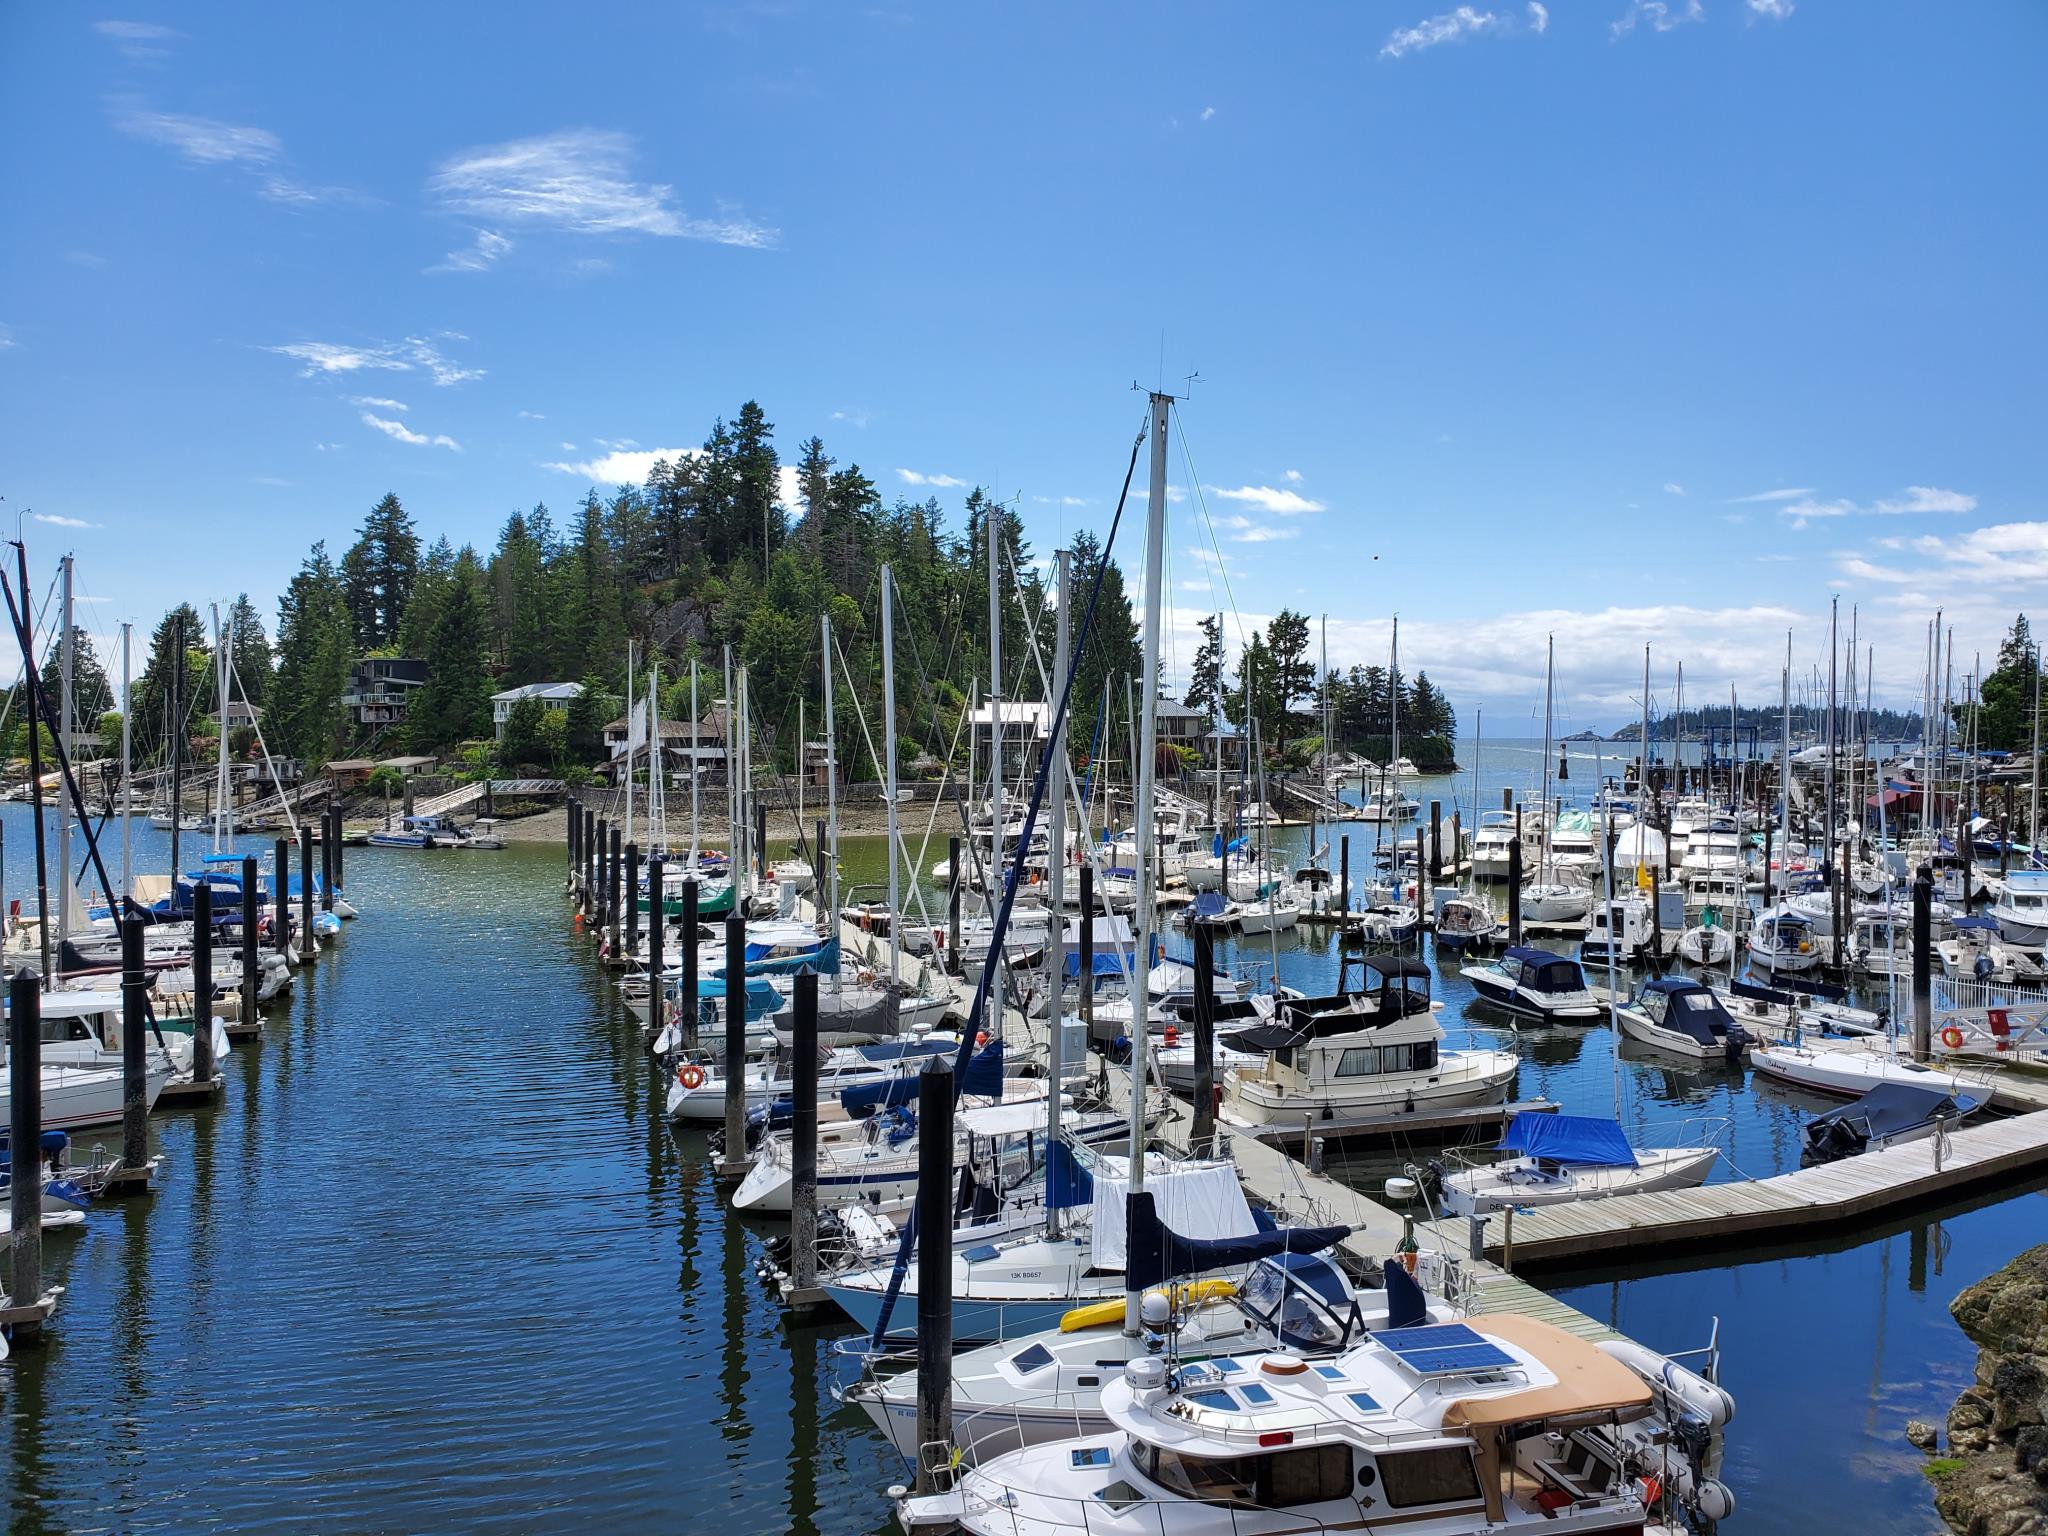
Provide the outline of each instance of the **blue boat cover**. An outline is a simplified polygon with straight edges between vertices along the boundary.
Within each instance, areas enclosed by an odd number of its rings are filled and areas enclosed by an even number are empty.
[[[1506,951],[1506,958],[1518,959],[1525,967],[1522,980],[1537,991],[1552,993],[1578,992],[1586,989],[1586,982],[1579,962],[1546,950],[1517,945]]]
[[[1092,956],[1092,975],[1097,977],[1122,975],[1122,965],[1118,955],[1113,949],[1108,951],[1098,949]],[[1069,978],[1079,977],[1080,956],[1077,950],[1069,949],[1065,955],[1065,975]]]
[[[1502,1136],[1501,1148],[1569,1165],[1617,1167],[1636,1167],[1637,1160],[1618,1123],[1610,1119],[1545,1112],[1515,1114]]]
[[[1093,1176],[1080,1163],[1072,1147],[1065,1140],[1058,1140],[1050,1147],[1047,1165],[1048,1187],[1048,1206],[1061,1209],[1084,1205],[1092,1207],[1094,1196]]]
[[[1189,918],[1198,920],[1215,918],[1221,915],[1226,905],[1222,892],[1208,891],[1196,895],[1188,911]]]
[[[919,1097],[918,1072],[904,1072],[879,1082],[849,1086],[840,1092],[840,1104],[850,1115],[861,1117],[885,1108],[912,1103]],[[1003,1090],[1003,1042],[997,1038],[973,1056],[961,1078],[958,1093],[987,1097],[999,1097]]]
[[[1954,929],[1975,929],[1997,931],[1997,923],[1991,918],[1970,916],[1954,918],[1951,925]]]
[[[1248,1264],[1285,1253],[1317,1253],[1339,1242],[1353,1230],[1349,1226],[1289,1227],[1224,1239],[1189,1239],[1173,1233],[1158,1219],[1152,1194],[1136,1190],[1127,1195],[1126,1276],[1131,1288],[1145,1289],[1179,1277]]]

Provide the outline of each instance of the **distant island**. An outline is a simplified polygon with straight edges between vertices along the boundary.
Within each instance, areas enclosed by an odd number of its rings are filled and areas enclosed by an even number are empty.
[[[1561,738],[1565,742],[1599,742],[1604,739],[1598,731],[1591,729],[1586,729]]]

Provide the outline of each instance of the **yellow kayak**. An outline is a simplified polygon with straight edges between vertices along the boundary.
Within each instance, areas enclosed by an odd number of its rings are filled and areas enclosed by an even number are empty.
[[[1120,1297],[1071,1309],[1062,1316],[1060,1328],[1064,1334],[1123,1322],[1126,1310],[1126,1300]],[[1234,1283],[1224,1280],[1203,1280],[1173,1287],[1173,1306],[1176,1311],[1187,1305],[1226,1299],[1235,1294]]]

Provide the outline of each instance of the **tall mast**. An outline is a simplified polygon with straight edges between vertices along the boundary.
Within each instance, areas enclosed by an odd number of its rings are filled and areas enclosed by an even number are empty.
[[[991,724],[990,783],[992,830],[991,880],[995,890],[1001,889],[1004,864],[1004,768],[1002,748],[1003,726],[1002,696],[1001,629],[997,507],[992,501],[983,513],[984,536],[987,547],[989,630],[989,716]],[[997,956],[998,974],[995,986],[1001,988],[1001,956]],[[1000,993],[994,1017],[1000,1020]],[[996,898],[992,889],[990,903]]]
[[[626,725],[625,800],[623,838],[626,844],[634,843],[634,739],[638,722],[636,715],[633,684],[635,664],[634,643],[629,637],[627,644],[628,653],[625,679],[626,699]]]
[[[229,655],[232,643],[232,610],[224,628],[218,605],[214,604],[215,637],[216,711],[219,719],[214,804],[211,833],[212,850],[216,855],[223,851],[222,825],[229,803],[228,731],[229,727]]]
[[[1144,1186],[1144,1116],[1149,1038],[1149,975],[1153,925],[1153,814],[1157,688],[1162,602],[1161,589],[1166,518],[1167,438],[1171,396],[1155,391],[1150,396],[1150,452],[1144,592],[1145,596],[1142,661],[1146,684],[1143,700],[1137,787],[1136,910],[1138,948],[1135,973],[1128,988],[1133,1010],[1130,1093],[1129,1164],[1130,1191],[1141,1192]],[[1125,1334],[1136,1338],[1141,1328],[1141,1291],[1134,1287],[1126,1292]]]
[[[839,829],[836,812],[836,737],[834,721],[834,700],[833,645],[829,612],[820,614],[824,678],[823,704],[827,778],[827,826],[830,839],[830,852],[825,867],[817,871],[817,887],[826,903],[827,921],[836,925],[839,906],[837,885],[839,856]],[[892,954],[894,949],[897,924],[892,904],[891,918]],[[892,840],[888,853],[893,872],[896,851]],[[825,850],[820,849],[820,858],[826,858]],[[834,972],[834,983],[836,987],[838,972]]]
[[[122,664],[122,741],[121,839],[122,887],[118,899],[110,904],[118,921],[126,918],[126,902],[132,890],[132,729],[131,649],[132,625],[125,622],[121,626]]]
[[[884,737],[884,786],[890,915],[890,979],[893,986],[898,980],[902,915],[899,908],[899,872],[897,855],[896,740],[893,633],[893,579],[890,565],[884,564],[881,570],[881,604]]]
[[[742,872],[738,865],[739,846],[738,831],[740,784],[737,768],[737,744],[739,721],[733,685],[731,648],[728,643],[723,649],[725,721],[725,756],[728,808],[728,876],[736,897],[743,888],[741,881]]]
[[[1780,844],[1786,868],[1789,872],[1791,859],[1790,845],[1791,737],[1791,705],[1790,684],[1792,661],[1792,633],[1788,629],[1785,664],[1781,677],[1781,741],[1780,780],[1781,808]],[[1767,903],[1771,895],[1771,874],[1767,867],[1765,874],[1765,887]],[[1785,888],[1789,892],[1789,873]]]
[[[1639,772],[1638,799],[1638,822],[1646,821],[1650,788],[1650,644],[1646,642],[1644,648],[1643,680],[1641,700],[1641,727],[1640,740],[1641,752]]]
[[[667,826],[664,783],[663,743],[659,710],[659,668],[658,660],[648,673],[647,710],[649,718],[649,759],[648,830],[649,852],[667,853]],[[662,893],[654,892],[653,899],[658,904]]]
[[[1539,883],[1548,884],[1549,828],[1550,771],[1549,756],[1552,746],[1553,724],[1552,701],[1554,681],[1554,635],[1547,636],[1546,681],[1544,713],[1543,776],[1542,801],[1537,813],[1540,826]],[[1519,902],[1519,893],[1510,892],[1510,898]]]
[[[1837,746],[1837,660],[1839,648],[1837,598],[1832,599],[1829,635],[1828,701],[1825,743],[1827,753],[1824,786],[1824,803],[1825,833],[1823,840],[1823,854],[1831,889],[1835,876],[1833,872],[1836,831],[1836,804],[1835,787]]]
[[[2030,864],[2038,866],[2042,863],[2039,814],[2042,770],[2041,754],[2041,651],[2038,641],[2034,648],[2033,662],[2034,708],[2032,743],[2032,769],[2029,810],[2029,834]]]
[[[691,756],[690,791],[690,838],[688,864],[691,879],[697,879],[699,843],[698,814],[699,810],[700,722],[698,691],[698,661],[693,653],[690,664]]]
[[[60,763],[69,763],[74,744],[73,556],[66,554],[61,558],[61,630],[59,646],[60,680]],[[57,934],[60,944],[69,937],[69,916],[71,901],[71,870],[70,833],[72,812],[60,791],[57,801],[59,811],[58,828],[59,893],[57,911]]]
[[[172,747],[171,822],[170,851],[172,888],[174,892],[180,869],[180,836],[182,828],[183,765],[186,740],[185,716],[186,640],[182,606],[174,617],[173,687],[171,696],[169,729]]]
[[[1061,1088],[1064,1071],[1064,882],[1067,859],[1066,806],[1069,773],[1066,712],[1060,710],[1052,744],[1050,847],[1048,894],[1051,913],[1048,971],[1049,1002],[1047,1128],[1048,1164],[1061,1133]],[[1060,698],[1065,699],[1070,661],[1070,592],[1071,552],[1063,548],[1056,553],[1057,611],[1053,678]],[[1060,1227],[1060,1210],[1047,1193],[1047,1232],[1056,1238]],[[1093,913],[1083,912],[1080,921],[1093,925]],[[1082,977],[1079,986],[1089,988],[1093,978]],[[1144,1030],[1148,1021],[1140,1019],[1135,1026]]]

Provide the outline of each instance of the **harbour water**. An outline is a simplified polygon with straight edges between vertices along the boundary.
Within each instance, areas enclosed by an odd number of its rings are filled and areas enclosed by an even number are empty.
[[[861,1416],[832,1402],[832,1329],[786,1330],[752,1272],[759,1245],[715,1200],[703,1138],[670,1132],[659,1113],[662,1090],[588,944],[570,932],[557,849],[517,846],[500,853],[349,852],[347,889],[363,909],[254,1044],[236,1049],[220,1107],[158,1115],[152,1129],[167,1162],[155,1197],[94,1211],[84,1233],[50,1242],[51,1278],[70,1287],[49,1343],[0,1365],[8,1523],[11,1530],[530,1530],[545,1522],[608,1530],[863,1532],[888,1528],[883,1491],[901,1467]],[[1937,1522],[1903,1424],[1944,1415],[1975,1354],[1945,1313],[1950,1297],[2040,1238],[2048,1208],[2032,1187],[1845,1241],[1667,1272],[1567,1277],[1557,1286],[1571,1303],[1662,1349],[1697,1345],[1720,1316],[1727,1382],[1740,1402],[1726,1476],[1741,1502],[1729,1530],[1925,1532]],[[1728,1073],[1687,1074],[1624,1054],[1618,1079],[1625,1122],[1655,1130],[1701,1112],[1732,1117],[1740,1170],[1766,1174],[1795,1160],[1801,1104]],[[1527,1035],[1520,1091],[1591,1113],[1610,1113],[1618,1083],[1610,1037],[1602,1027]],[[1281,978],[1304,987],[1335,973],[1330,949],[1312,939],[1281,948]],[[7,891],[23,891],[29,841],[26,811],[6,807]],[[1457,1033],[1468,993],[1439,971],[1446,1023]],[[849,878],[876,878],[878,847],[848,843]],[[163,867],[162,833],[136,838],[144,867]],[[1349,1170],[1372,1188],[1399,1153]],[[1484,794],[1507,781],[1482,765]]]

